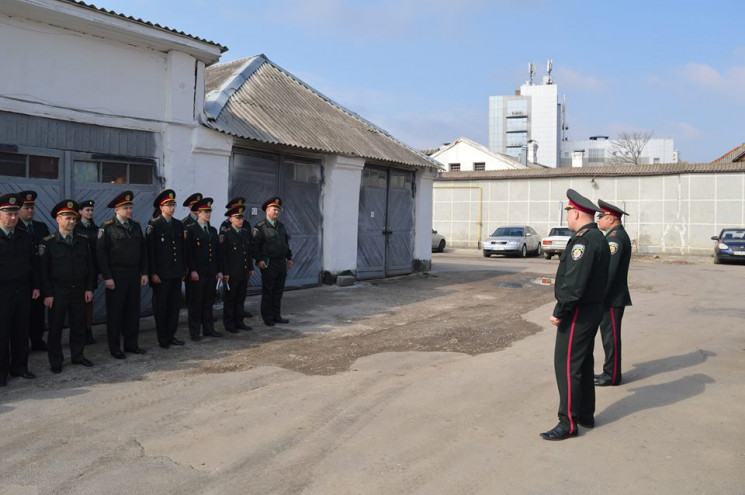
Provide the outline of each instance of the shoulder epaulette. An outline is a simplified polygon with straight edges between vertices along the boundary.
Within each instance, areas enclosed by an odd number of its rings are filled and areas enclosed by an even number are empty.
[[[575,234],[576,237],[580,237],[582,236],[590,230],[587,228],[586,228],[579,231]]]
[[[614,230],[607,235],[610,237],[612,237],[616,235],[618,231]]]
[[[265,219],[263,220],[262,220],[255,225],[255,228],[258,227],[266,225],[266,219]]]
[[[54,234],[50,234],[42,238],[42,241],[48,241],[54,239],[55,235]]]
[[[112,218],[113,219],[109,219],[103,222],[102,227],[110,225],[114,223],[114,219]]]

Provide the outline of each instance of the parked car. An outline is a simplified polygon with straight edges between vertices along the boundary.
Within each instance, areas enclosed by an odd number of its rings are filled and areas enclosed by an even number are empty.
[[[714,263],[718,264],[722,262],[733,261],[745,261],[745,228],[725,228],[720,232],[719,236],[712,236],[711,239],[715,241],[714,252]]]
[[[528,226],[522,225],[516,226],[507,226],[497,228],[492,235],[484,240],[483,245],[483,253],[484,257],[489,257],[493,254],[515,255],[526,257],[529,253],[540,255],[542,250],[540,237],[535,230]]]
[[[432,250],[442,253],[446,246],[446,241],[444,236],[433,229],[432,232]]]
[[[545,259],[550,260],[553,255],[561,255],[573,233],[568,227],[564,226],[551,228],[547,237],[543,238],[542,243],[542,248]]]

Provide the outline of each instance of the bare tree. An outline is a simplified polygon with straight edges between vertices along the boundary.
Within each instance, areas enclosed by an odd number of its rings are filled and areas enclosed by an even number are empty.
[[[652,131],[635,131],[633,132],[620,132],[618,139],[612,141],[611,148],[611,156],[610,161],[614,164],[639,164],[642,153],[644,149],[655,133]]]

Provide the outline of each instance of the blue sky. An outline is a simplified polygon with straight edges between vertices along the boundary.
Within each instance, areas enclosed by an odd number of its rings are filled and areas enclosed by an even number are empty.
[[[745,5],[741,0],[714,0],[706,2],[641,1],[457,0],[87,0],[95,5],[187,32],[228,46],[221,63],[261,53],[326,95],[416,148],[431,148],[464,136],[488,145],[488,96],[513,93],[528,77],[528,62],[536,62],[538,81],[545,72],[546,59],[552,59],[560,97],[566,95],[570,139],[585,139],[593,134],[614,136],[623,131],[653,131],[656,137],[671,137],[685,162],[709,162],[745,141],[745,38],[741,36]]]

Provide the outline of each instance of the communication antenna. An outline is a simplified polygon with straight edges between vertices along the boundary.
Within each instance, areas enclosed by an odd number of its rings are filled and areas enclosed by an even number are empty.
[[[532,62],[530,62],[529,65],[529,84],[533,86],[535,71],[535,64]]]
[[[547,64],[547,68],[548,80],[547,82],[548,84],[552,84],[552,77],[551,75],[553,67],[553,63],[551,59],[548,59]]]

